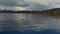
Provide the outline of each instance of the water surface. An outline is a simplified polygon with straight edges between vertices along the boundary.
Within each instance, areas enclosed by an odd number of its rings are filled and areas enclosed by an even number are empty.
[[[32,14],[20,13],[0,13],[0,31],[4,31],[13,30],[26,31],[32,30],[35,31],[42,31],[44,29],[53,29],[54,31],[54,29],[58,31],[60,31],[60,20],[59,16],[51,16],[50,14],[50,16],[43,14]]]

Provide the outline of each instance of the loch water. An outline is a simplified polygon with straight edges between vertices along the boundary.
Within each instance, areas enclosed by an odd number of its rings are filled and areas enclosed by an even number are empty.
[[[25,32],[26,34],[28,34],[28,33],[26,33],[26,32],[30,32],[30,33],[33,32],[34,33],[34,32],[51,32],[51,31],[54,32],[54,31],[57,31],[55,32],[56,33],[56,32],[60,32],[60,16],[51,16],[51,15],[49,16],[44,14],[28,14],[28,13],[0,13],[0,32],[3,32],[3,31],[13,31],[16,30],[20,32]],[[24,34],[24,33],[21,33]],[[35,31],[33,32],[33,31]],[[45,31],[46,30],[46,31]],[[41,33],[40,33],[41,34]]]

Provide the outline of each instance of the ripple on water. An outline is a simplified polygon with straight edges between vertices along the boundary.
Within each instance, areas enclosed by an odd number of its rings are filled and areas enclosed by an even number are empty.
[[[6,26],[12,27],[11,29],[17,29],[17,30],[25,31],[25,30],[36,30],[36,31],[40,31],[41,29],[59,29],[60,30],[60,27],[59,26],[60,26],[59,24],[60,24],[60,19],[58,19],[58,17],[56,18],[52,16],[42,15],[42,14],[25,14],[25,13],[2,13],[0,14],[1,17],[0,17],[0,26],[2,26],[1,29],[3,26],[4,25],[4,28]],[[15,27],[13,28],[13,27]],[[3,22],[3,23],[2,23]],[[5,25],[4,24],[5,24]],[[7,25],[6,25],[7,24]],[[8,27],[7,27],[8,28]],[[3,29],[4,30],[4,29]],[[7,30],[7,29],[6,29]]]

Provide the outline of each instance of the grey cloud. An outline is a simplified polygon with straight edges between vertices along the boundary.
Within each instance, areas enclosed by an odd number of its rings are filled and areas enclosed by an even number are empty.
[[[33,3],[35,4],[30,4],[30,6],[26,7],[26,10],[46,10],[50,7],[49,6],[40,4],[37,4]]]
[[[58,6],[57,5],[53,3],[55,2],[50,1],[45,1],[44,3],[44,0],[33,0],[35,1],[31,0],[0,0],[0,6],[2,6],[1,9],[3,7],[5,9],[9,9],[13,8],[14,11],[14,7],[20,7],[25,8],[27,10],[44,10],[54,7]],[[51,6],[49,3],[51,2]],[[56,1],[57,0],[55,0],[55,1]],[[40,3],[40,1],[41,1],[41,2]],[[52,5],[53,4],[55,5]],[[21,8],[19,8],[19,9],[20,9]]]
[[[7,6],[17,6],[24,7],[29,6],[29,4],[23,1],[19,1],[9,0],[0,0],[0,5]]]

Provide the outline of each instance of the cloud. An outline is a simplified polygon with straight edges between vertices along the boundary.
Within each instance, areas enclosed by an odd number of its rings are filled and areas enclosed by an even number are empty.
[[[14,7],[14,10],[18,11],[21,10],[26,10],[26,8],[20,7]]]
[[[0,8],[1,6],[0,10],[2,8],[9,10],[8,9],[16,10],[15,9],[17,10],[17,9],[13,7],[20,7],[18,9],[19,10],[23,8],[23,10],[44,10],[56,7],[60,7],[60,5],[55,3],[60,3],[60,0],[0,0]]]
[[[21,7],[28,6],[28,3],[27,3],[23,1],[17,1],[13,0],[15,1],[9,0],[11,1],[5,0],[4,1],[0,1],[0,5],[7,6],[20,6]]]

